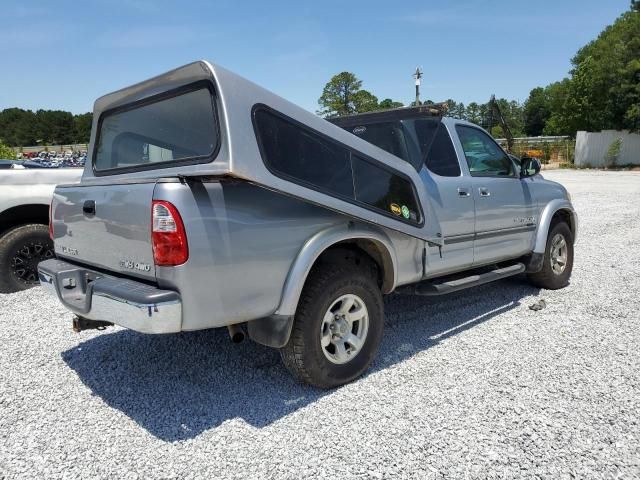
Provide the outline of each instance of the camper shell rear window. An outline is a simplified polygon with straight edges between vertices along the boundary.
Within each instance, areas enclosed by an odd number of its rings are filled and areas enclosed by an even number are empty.
[[[213,160],[219,148],[220,136],[213,88],[209,82],[200,82],[158,95],[129,105],[104,112],[99,119],[95,150],[93,154],[93,168],[96,175],[106,175],[209,162]]]

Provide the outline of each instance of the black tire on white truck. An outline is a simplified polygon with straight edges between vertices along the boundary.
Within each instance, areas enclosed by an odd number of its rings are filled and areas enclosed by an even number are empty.
[[[0,293],[10,293],[27,289],[39,284],[37,266],[39,262],[54,257],[53,244],[49,237],[47,225],[37,224],[27,224],[14,227],[0,235]]]

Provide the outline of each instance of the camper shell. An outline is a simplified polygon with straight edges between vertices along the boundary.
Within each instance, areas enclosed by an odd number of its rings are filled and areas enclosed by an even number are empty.
[[[227,176],[247,180],[285,194],[302,199],[365,221],[384,226],[430,242],[441,243],[438,222],[420,186],[420,178],[415,168],[376,146],[355,136],[261,87],[217,65],[204,61],[199,61],[99,98],[95,103],[90,147],[91,157],[86,164],[82,180],[86,185],[118,181],[121,177],[130,180],[149,177],[194,177]],[[264,112],[274,115],[294,125],[302,125],[310,131],[348,150],[350,156],[356,156],[368,164],[387,171],[410,184],[418,210],[413,220],[395,214],[389,209],[376,209],[347,195],[332,194],[320,186],[292,178],[272,167],[261,153],[262,145],[255,129],[256,117]],[[121,111],[135,108],[201,88],[207,88],[211,94],[215,126],[218,136],[216,144],[210,154],[194,158],[187,158],[163,165],[151,164],[141,167],[118,168],[99,171],[94,162],[105,117]],[[175,125],[182,123],[177,119]]]

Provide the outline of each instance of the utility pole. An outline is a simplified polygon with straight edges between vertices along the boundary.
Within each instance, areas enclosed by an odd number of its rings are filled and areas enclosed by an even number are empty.
[[[420,91],[421,79],[423,75],[423,73],[420,67],[416,67],[416,72],[412,75],[415,79],[415,88],[416,94],[415,105],[418,106],[420,105]]]

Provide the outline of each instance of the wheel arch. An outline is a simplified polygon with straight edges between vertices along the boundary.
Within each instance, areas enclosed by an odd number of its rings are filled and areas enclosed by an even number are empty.
[[[370,258],[377,266],[380,274],[379,283],[382,293],[390,293],[395,287],[397,272],[397,263],[395,251],[392,242],[384,231],[364,225],[356,225],[353,221],[348,224],[330,228],[317,233],[306,242],[298,254],[290,270],[286,280],[277,315],[294,315],[305,282],[311,270],[321,257],[333,249],[345,247],[360,252]]]
[[[576,241],[578,232],[578,217],[571,203],[567,200],[562,200],[558,199],[550,202],[545,206],[541,214],[535,238],[535,244],[533,250],[534,253],[544,254],[546,248],[547,236],[552,224],[559,220],[563,220],[567,222],[572,233],[574,241]]]
[[[47,204],[30,203],[30,204],[17,205],[0,212],[0,236],[8,230],[14,227],[26,224],[34,223],[47,225],[49,221],[49,205]]]

